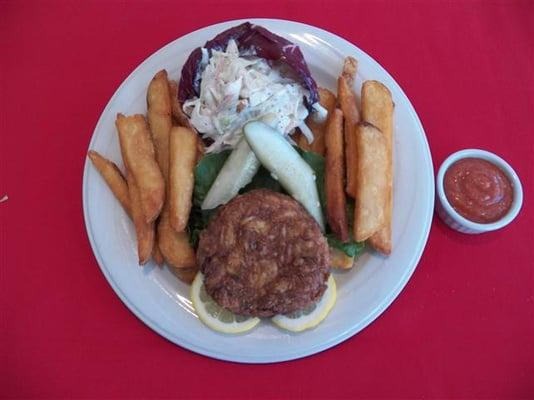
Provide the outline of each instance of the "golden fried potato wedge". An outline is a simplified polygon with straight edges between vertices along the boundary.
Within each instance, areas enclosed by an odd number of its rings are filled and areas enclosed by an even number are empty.
[[[346,186],[346,191],[351,197],[355,198],[355,193],[356,189],[355,185],[356,162],[355,157],[354,130],[356,125],[360,119],[359,111],[357,105],[356,96],[353,90],[353,86],[356,74],[357,62],[353,57],[346,57],[342,73],[338,79],[338,102],[345,118],[344,129],[347,179]]]
[[[344,77],[349,87],[353,87],[354,85],[355,80],[357,71],[357,61],[354,57],[349,56],[345,58],[342,73],[341,75]]]
[[[152,253],[152,257],[154,261],[158,266],[162,266],[164,262],[164,259],[158,244],[157,241],[157,234],[156,237],[155,242],[154,244]]]
[[[105,181],[128,215],[131,216],[129,192],[127,183],[123,175],[119,169],[114,163],[100,155],[99,153],[91,149],[88,153],[88,157]]]
[[[375,126],[382,132],[385,138],[387,147],[387,169],[386,174],[388,179],[384,226],[377,232],[370,237],[369,244],[376,250],[387,255],[391,253],[392,249],[392,241],[391,237],[392,223],[393,183],[393,119],[394,105],[391,94],[387,87],[378,81],[365,81],[362,87],[362,118]]]
[[[197,141],[197,162],[202,158],[205,153],[205,146],[203,142],[200,138]]]
[[[324,137],[326,146],[325,167],[326,214],[328,223],[332,231],[338,239],[344,242],[349,241],[349,235],[346,208],[346,200],[344,188],[344,174],[345,170],[344,161],[343,132],[343,114],[341,110],[336,108],[330,115]]]
[[[169,91],[171,99],[172,110],[173,118],[175,113],[174,110],[175,104],[179,105],[178,98],[178,84],[175,80],[169,79],[168,78]]]
[[[328,116],[326,120],[321,122],[316,122],[313,115],[308,116],[306,120],[306,124],[313,134],[314,139],[312,143],[309,143],[304,135],[300,134],[297,143],[303,150],[310,151],[323,155],[325,154],[325,137],[324,139],[328,119],[335,108],[337,99],[334,94],[326,88],[318,88],[319,98],[319,103],[328,111]]]
[[[188,235],[186,231],[177,232],[173,229],[170,223],[168,210],[165,208],[160,218],[157,229],[158,237],[158,244],[165,260],[169,266],[180,269],[185,268],[196,268],[196,258],[194,250],[190,244]]]
[[[169,82],[169,86],[171,98],[172,108],[172,114],[175,120],[179,126],[186,127],[196,132],[196,131],[191,124],[189,119],[185,113],[183,112],[182,105],[179,101],[178,96],[178,82],[171,80]]]
[[[108,185],[130,218],[132,219],[129,190],[127,182],[121,172],[115,164],[102,156],[97,152],[92,150],[87,154]],[[160,251],[156,245],[153,245],[153,249],[152,256],[157,265],[162,265],[164,261]]]
[[[147,223],[142,208],[140,192],[135,183],[131,174],[128,174],[127,179],[130,198],[131,210],[132,219],[135,227],[138,246],[138,254],[139,264],[142,265],[148,261],[152,253],[155,239],[155,231],[154,222]]]
[[[184,127],[173,127],[170,133],[169,152],[170,156],[169,171],[169,184],[168,197],[171,226],[178,232],[184,231],[187,225],[192,205],[192,197],[194,185],[194,169],[197,158],[197,145],[198,137],[196,133],[189,129]]]
[[[188,117],[183,111],[180,103],[178,99],[178,85],[176,81],[169,80],[169,85],[172,104],[172,111],[174,119],[178,126],[182,126],[187,128],[198,134],[196,130],[192,125]],[[197,140],[197,160],[201,158],[205,152],[205,146],[202,140]]]
[[[294,135],[293,133],[292,137],[294,141],[297,145],[300,148],[305,151],[312,151],[312,143],[308,143],[308,141],[306,138],[299,129],[296,129]]]
[[[296,145],[301,149],[308,152],[312,150],[312,146],[313,142],[309,143],[306,137],[299,128],[297,128],[292,135],[292,138]]]
[[[169,135],[172,124],[172,113],[171,98],[169,90],[169,84],[167,78],[167,74],[166,70],[161,70],[154,76],[149,85],[147,92],[147,118],[152,136],[156,154],[156,158],[165,180],[167,179],[169,158]]]
[[[153,78],[149,84],[147,91],[147,118],[152,137],[154,144],[156,155],[156,159],[161,170],[165,181],[166,191],[168,191],[168,176],[169,154],[169,137],[172,126],[172,103],[169,83],[166,70],[160,70]],[[162,265],[164,261],[157,243],[154,245],[153,258],[158,265]]]
[[[196,267],[186,268],[172,268],[172,271],[179,279],[188,284],[191,284],[195,278],[196,275],[198,271],[198,267],[194,266]]]
[[[349,269],[353,267],[354,263],[354,257],[350,257],[340,250],[336,249],[337,248],[330,247],[330,256],[331,262],[330,264],[332,268],[341,269]]]
[[[355,135],[356,153],[356,184],[353,232],[355,241],[360,242],[366,240],[384,226],[385,221],[389,187],[387,143],[383,133],[367,122],[361,122],[357,124]]]
[[[138,189],[141,206],[146,223],[152,222],[158,217],[163,205],[165,193],[165,187],[163,175],[156,161],[154,147],[145,117],[142,115],[125,116],[118,113],[116,121],[116,125],[119,135],[122,157],[131,178],[129,180],[133,181]]]

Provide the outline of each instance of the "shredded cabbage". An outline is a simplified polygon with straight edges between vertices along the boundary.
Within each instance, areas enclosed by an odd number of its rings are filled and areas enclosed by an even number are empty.
[[[261,120],[287,136],[293,132],[296,127],[300,127],[309,142],[314,136],[309,137],[311,133],[308,128],[302,126],[308,113],[304,100],[309,91],[294,80],[284,76],[277,67],[271,67],[265,59],[250,55],[240,55],[237,45],[234,40],[230,40],[225,51],[212,50],[212,56],[205,65],[201,75],[200,96],[184,101],[183,111],[190,117],[191,124],[201,133],[204,139],[209,138],[214,142],[206,149],[207,153],[216,152],[235,147],[243,135],[242,128],[250,120]],[[208,52],[202,51],[203,55]]]

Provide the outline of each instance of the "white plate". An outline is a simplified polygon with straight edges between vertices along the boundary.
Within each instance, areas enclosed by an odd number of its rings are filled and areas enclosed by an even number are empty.
[[[318,84],[334,90],[344,57],[350,54],[359,60],[359,67],[356,91],[360,91],[362,80],[373,79],[381,81],[391,90],[395,104],[394,187],[393,254],[388,258],[370,254],[363,255],[352,270],[335,274],[338,290],[338,300],[331,314],[314,330],[292,335],[264,321],[251,332],[238,336],[227,336],[210,330],[199,321],[191,305],[188,286],[178,281],[167,268],[158,268],[151,264],[142,268],[137,265],[134,227],[95,169],[87,162],[85,166],[83,181],[83,199],[85,223],[94,254],[102,271],[117,294],[133,313],[154,330],[172,342],[198,353],[219,359],[250,363],[265,363],[296,359],[325,350],[351,337],[377,318],[394,300],[410,278],[420,258],[429,234],[434,202],[433,168],[429,149],[423,128],[410,102],[397,83],[379,64],[361,50],[338,36],[314,27],[289,21],[265,19],[248,20],[259,24],[299,45]],[[221,23],[193,32],[167,45],[148,58],[124,81],[108,103],[97,124],[89,148],[97,150],[122,166],[114,119],[118,112],[129,114],[146,112],[145,96],[148,83],[155,73],[162,68],[167,69],[171,78],[178,78],[183,63],[191,51],[222,31],[246,20]]]

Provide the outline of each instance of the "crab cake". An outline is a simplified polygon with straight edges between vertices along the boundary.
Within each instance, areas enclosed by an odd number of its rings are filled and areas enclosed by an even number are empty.
[[[206,290],[218,304],[236,314],[249,316],[268,317],[278,314],[287,314],[304,308],[320,299],[325,290],[329,272],[329,250],[326,240],[314,219],[297,201],[286,195],[262,189],[252,191],[234,198],[222,208],[201,234],[197,254],[198,265],[204,276],[204,282]]]

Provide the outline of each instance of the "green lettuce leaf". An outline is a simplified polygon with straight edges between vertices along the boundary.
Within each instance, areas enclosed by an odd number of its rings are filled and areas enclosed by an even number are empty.
[[[189,243],[195,248],[197,247],[200,234],[207,226],[212,217],[217,213],[219,207],[209,210],[202,210],[197,206],[193,206],[190,215],[188,223]]]
[[[230,153],[230,149],[219,153],[214,153],[203,156],[195,168],[194,174],[195,176],[195,182],[193,196],[193,204],[200,207],[203,201],[216,178],[224,164]]]
[[[326,205],[325,180],[325,161],[324,157],[318,154],[313,152],[305,151],[295,146],[294,147],[304,160],[310,166],[314,172],[316,176],[316,181],[318,192],[320,202],[323,215],[326,215]]]
[[[279,182],[273,178],[268,170],[262,166],[254,177],[250,183],[240,190],[240,193],[245,193],[257,189],[268,189],[277,192],[284,192]]]
[[[357,257],[364,251],[365,247],[365,242],[356,242],[351,238],[348,242],[344,243],[338,239],[331,233],[327,233],[326,236],[329,246],[337,249],[343,252],[350,257]]]
[[[203,201],[230,153],[229,150],[214,154],[210,154],[203,156],[196,166],[194,171],[195,179],[193,194],[193,204],[188,223],[188,227],[189,239],[192,246],[196,248],[198,244],[199,236],[201,231],[206,228],[211,218],[215,215],[218,208],[211,210],[202,210],[200,207]]]

